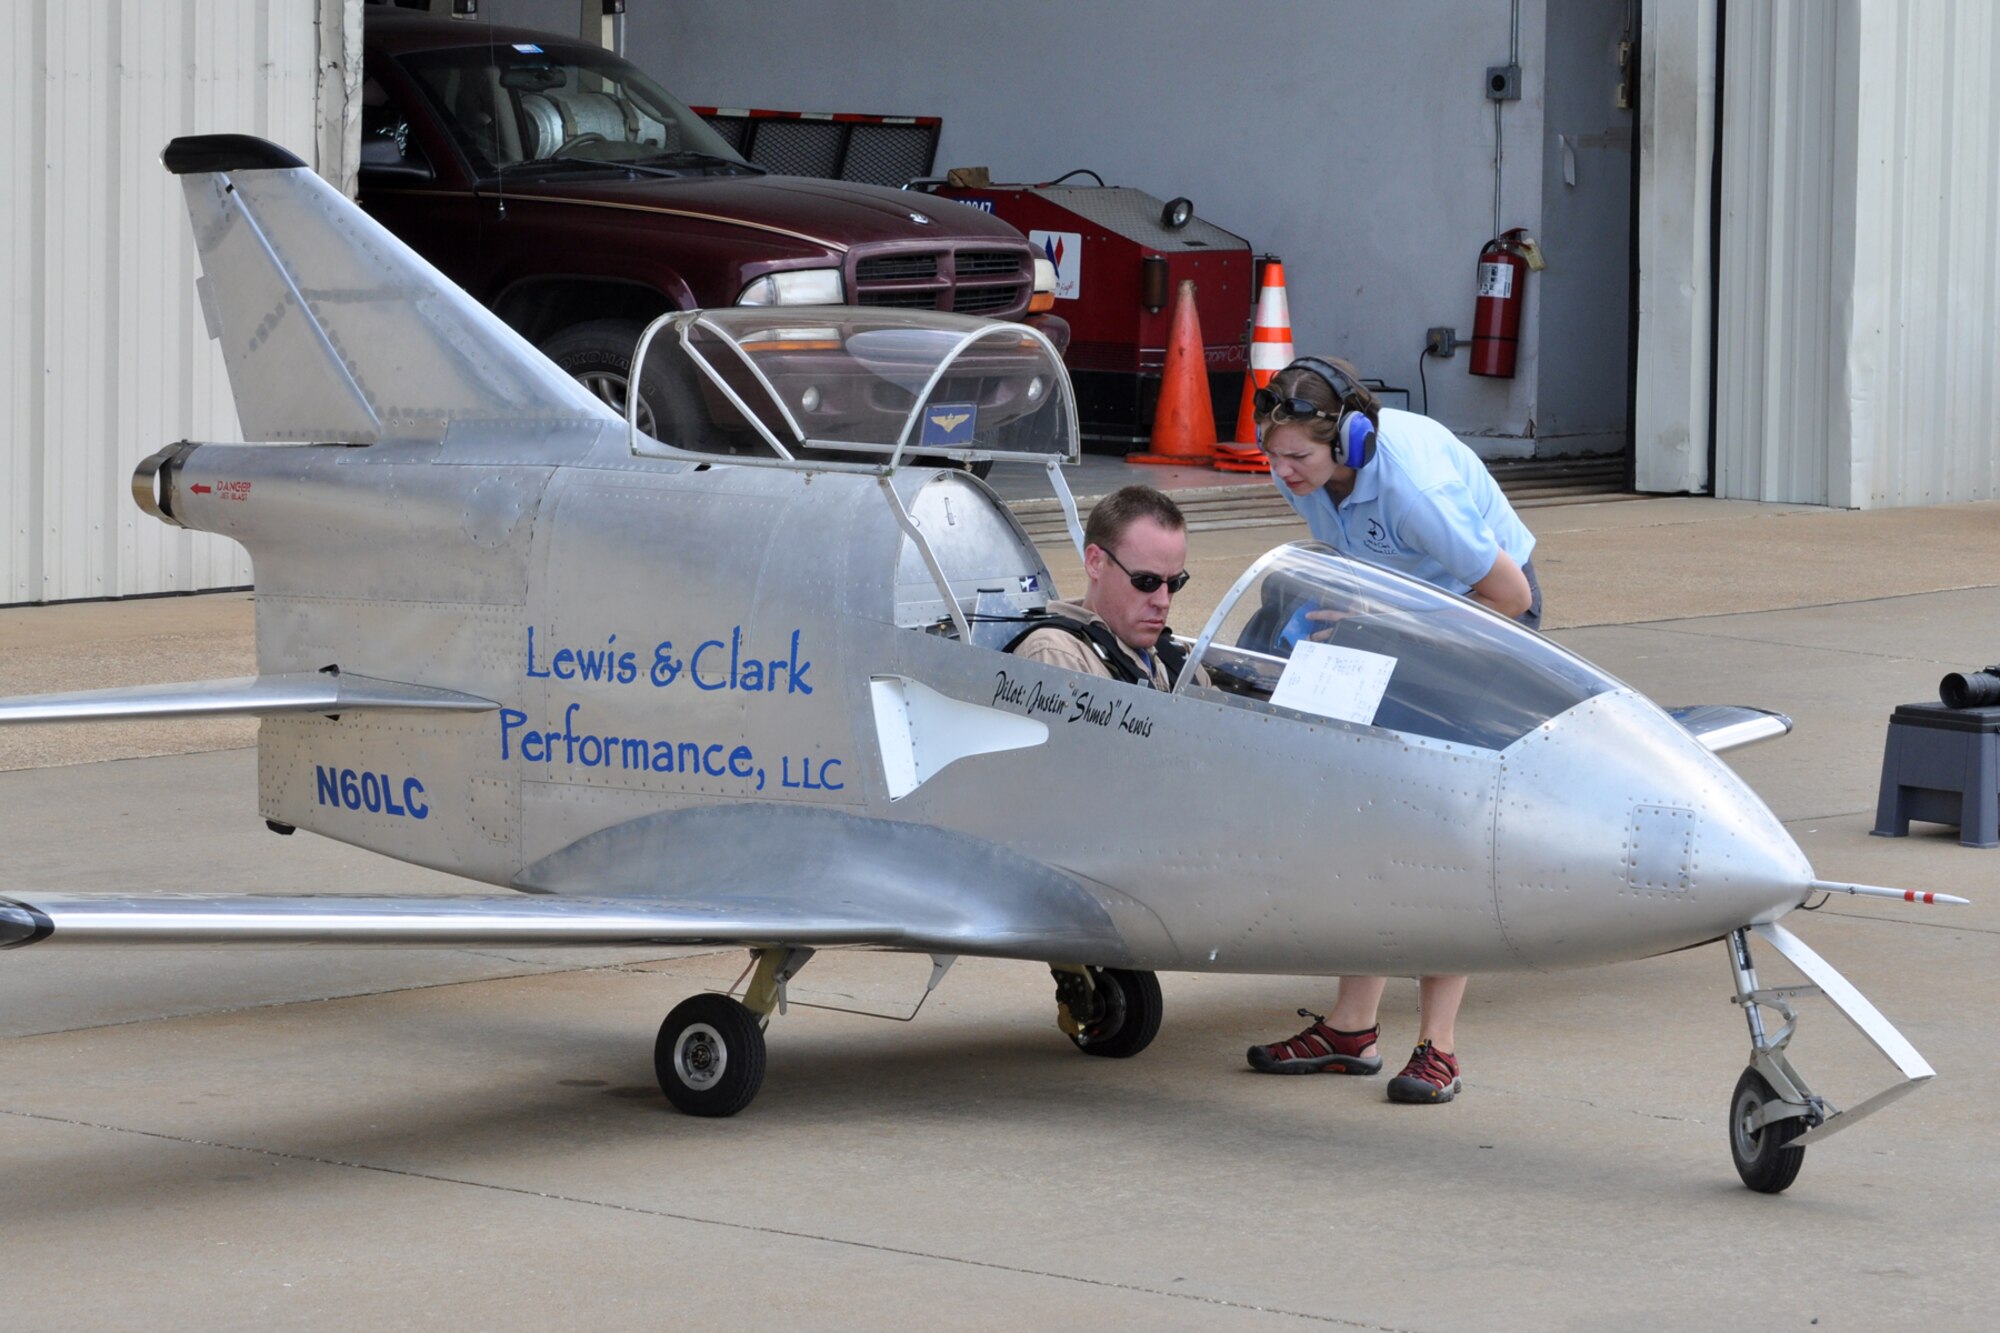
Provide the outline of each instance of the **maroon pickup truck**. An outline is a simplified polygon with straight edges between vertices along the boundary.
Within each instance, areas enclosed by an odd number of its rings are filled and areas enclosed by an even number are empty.
[[[613,405],[623,408],[633,348],[645,323],[668,310],[744,305],[859,305],[947,311],[1036,323],[1062,349],[1068,326],[1051,314],[1055,276],[1018,230],[983,211],[927,195],[868,185],[771,174],[743,159],[701,119],[637,68],[599,47],[556,35],[368,6],[359,201],[365,210]],[[650,430],[658,405],[642,390],[641,427]]]

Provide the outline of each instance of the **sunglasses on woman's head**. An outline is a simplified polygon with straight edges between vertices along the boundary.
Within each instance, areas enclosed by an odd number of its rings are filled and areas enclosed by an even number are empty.
[[[1290,420],[1337,419],[1340,413],[1321,408],[1303,397],[1281,395],[1268,387],[1257,389],[1253,396],[1254,411],[1258,416],[1269,417],[1276,425]]]

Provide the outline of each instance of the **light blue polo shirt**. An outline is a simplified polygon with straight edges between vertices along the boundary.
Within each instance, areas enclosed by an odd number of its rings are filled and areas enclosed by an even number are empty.
[[[1529,562],[1535,543],[1479,457],[1449,430],[1427,416],[1390,409],[1381,410],[1374,456],[1357,471],[1353,493],[1336,505],[1324,486],[1300,497],[1274,478],[1279,491],[1307,523],[1314,537],[1346,554],[1370,561],[1462,595],[1490,571],[1501,548],[1520,566]]]

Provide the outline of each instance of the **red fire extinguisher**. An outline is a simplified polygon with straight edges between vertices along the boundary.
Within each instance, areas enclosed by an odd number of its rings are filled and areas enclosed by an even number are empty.
[[[1471,342],[1470,371],[1475,375],[1510,378],[1515,375],[1517,340],[1527,276],[1532,267],[1539,267],[1534,243],[1523,229],[1517,227],[1486,243],[1478,256],[1476,289],[1477,297]]]

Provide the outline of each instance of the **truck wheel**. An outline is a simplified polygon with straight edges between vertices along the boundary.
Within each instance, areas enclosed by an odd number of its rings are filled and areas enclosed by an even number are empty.
[[[632,367],[632,357],[644,328],[640,323],[618,320],[599,320],[572,326],[543,341],[540,350],[557,365],[578,380],[623,416]],[[666,385],[656,371],[643,375],[637,421],[640,432],[660,439],[660,422],[673,420]]]

